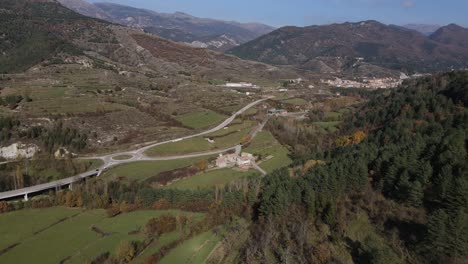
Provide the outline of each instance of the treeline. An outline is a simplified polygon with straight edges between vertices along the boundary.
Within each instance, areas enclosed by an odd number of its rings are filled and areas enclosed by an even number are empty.
[[[221,188],[201,190],[188,190],[152,188],[148,183],[144,183],[132,182],[127,184],[116,181],[107,181],[97,178],[73,186],[73,191],[54,192],[50,192],[48,198],[39,199],[35,199],[25,202],[20,202],[9,204],[8,210],[18,210],[24,208],[38,208],[55,206],[80,207],[91,209],[108,209],[108,216],[114,216],[121,213],[141,209],[177,209],[194,212],[206,212],[216,207],[239,213],[244,212],[247,206],[247,200],[254,199],[261,183],[258,179],[250,181],[246,178],[232,183],[225,188]]]
[[[336,252],[339,245],[346,245],[354,262],[361,263],[462,263],[468,256],[468,109],[468,72],[454,72],[413,82],[388,94],[382,94],[374,98],[346,120],[342,127],[341,139],[336,141],[335,146],[325,151],[318,151],[311,145],[311,154],[296,159],[296,165],[306,164],[310,160],[319,161],[307,171],[292,178],[287,170],[279,171],[265,178],[254,213],[255,223],[250,241],[242,250],[241,262],[272,262],[326,263],[343,260],[343,256]],[[372,225],[361,231],[374,233],[360,240],[350,237],[352,223],[363,211]],[[314,242],[309,241],[311,237],[318,237]]]

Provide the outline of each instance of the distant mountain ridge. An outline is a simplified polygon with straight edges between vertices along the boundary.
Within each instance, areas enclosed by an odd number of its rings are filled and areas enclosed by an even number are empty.
[[[417,31],[427,36],[431,35],[432,34],[442,27],[440,25],[424,24],[405,24],[407,25],[403,25],[403,27]]]
[[[314,69],[318,64],[322,68],[338,71],[343,71],[355,65],[356,59],[378,67],[410,72],[419,71],[433,71],[467,67],[468,57],[468,49],[467,45],[468,33],[464,28],[451,25],[441,28],[431,36],[427,37],[420,33],[400,26],[386,25],[376,21],[362,21],[364,22],[335,24],[321,26],[297,27],[284,27],[276,30],[257,39],[234,48],[228,52],[243,58],[278,65],[292,65],[304,69]],[[339,63],[329,63],[330,58],[339,58]]]
[[[110,3],[89,3],[84,0],[57,0],[63,5],[77,12],[87,16],[103,19],[115,23],[144,29],[148,32],[155,34],[167,39],[179,42],[183,42],[197,46],[219,51],[225,51],[246,42],[254,39],[264,34],[271,32],[274,28],[260,23],[242,23],[230,21],[223,21],[205,18],[200,18],[181,12],[171,13],[160,13],[150,10]]]

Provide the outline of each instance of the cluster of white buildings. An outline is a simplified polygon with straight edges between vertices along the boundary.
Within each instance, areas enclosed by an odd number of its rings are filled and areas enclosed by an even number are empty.
[[[383,89],[390,88],[395,88],[402,84],[403,80],[399,79],[392,78],[386,77],[388,78],[365,78],[361,81],[348,80],[339,78],[337,78],[334,80],[321,80],[321,82],[335,87],[350,88],[365,88],[374,89],[385,88]]]
[[[256,89],[260,88],[260,87],[251,83],[245,82],[239,82],[237,83],[233,82],[229,82],[224,85],[225,87],[236,88],[249,88]]]
[[[218,157],[216,161],[216,166],[219,168],[228,168],[236,166],[240,167],[239,168],[248,170],[248,169],[252,168],[255,161],[255,157],[252,154],[243,152],[240,156],[236,153],[228,154],[225,155],[221,154]]]

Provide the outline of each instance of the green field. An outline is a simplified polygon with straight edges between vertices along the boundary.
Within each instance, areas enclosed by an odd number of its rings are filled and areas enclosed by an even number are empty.
[[[122,178],[129,181],[135,180],[139,181],[143,181],[150,178],[158,175],[159,173],[185,167],[196,164],[202,160],[210,159],[213,156],[207,156],[203,157],[189,159],[185,159],[166,161],[142,161],[130,163],[118,166],[107,171],[102,174],[99,178],[104,178],[115,179]]]
[[[262,160],[269,157],[267,160],[259,162],[259,166],[267,172],[269,173],[277,169],[290,165],[292,161],[288,155],[289,153],[288,149],[281,145],[273,136],[270,132],[266,131],[260,131],[255,138],[251,143],[244,151],[253,154],[257,156],[261,155]]]
[[[327,112],[325,115],[324,119],[328,121],[338,121],[342,118],[342,114],[338,112]]]
[[[186,263],[196,264],[200,263],[200,264],[204,263],[209,255],[216,245],[222,238],[221,236],[217,236],[212,232],[209,231],[201,234],[185,242],[174,249],[159,262],[161,264]]]
[[[318,126],[325,130],[325,132],[334,132],[338,131],[338,126],[343,122],[341,121],[331,121],[329,122],[313,122],[313,124]]]
[[[246,121],[240,124],[235,124],[241,121],[235,121],[233,126],[201,137],[197,137],[177,142],[174,142],[162,145],[152,148],[145,152],[146,155],[154,157],[161,156],[167,156],[183,154],[187,154],[222,149],[235,146],[241,142],[242,138],[248,135],[254,126],[254,123],[250,121]],[[204,138],[208,138],[213,136],[214,143],[209,142]]]
[[[193,113],[183,114],[185,115],[176,116],[175,119],[182,123],[184,125],[195,129],[208,127],[209,126],[220,123],[225,119],[228,117],[209,110],[205,110],[205,111]]]
[[[309,103],[305,100],[300,98],[288,98],[290,99],[281,100],[282,103],[286,103],[288,104],[300,106],[308,104]]]
[[[252,170],[246,171],[248,172],[238,171],[229,168],[216,170],[200,173],[191,177],[177,181],[167,186],[167,188],[182,189],[199,189],[210,188],[216,186],[223,186],[230,182],[234,181],[234,180],[249,176],[260,176],[259,172]]]
[[[68,263],[82,263],[86,260],[90,260],[102,253],[108,251],[113,254],[117,246],[123,241],[144,240],[144,235],[140,233],[131,235],[128,233],[143,227],[149,219],[165,214],[184,214],[191,217],[195,220],[200,220],[204,215],[171,210],[165,211],[137,211],[119,215],[113,218],[108,218],[103,210],[90,210],[72,209],[57,207],[55,208],[23,210],[0,215],[0,234],[2,238],[0,242],[1,250],[15,243],[20,243],[0,256],[0,263],[58,263],[62,260],[69,258]],[[178,238],[177,234],[172,233],[161,239],[168,243]],[[91,229],[93,225],[109,235],[102,236]]]

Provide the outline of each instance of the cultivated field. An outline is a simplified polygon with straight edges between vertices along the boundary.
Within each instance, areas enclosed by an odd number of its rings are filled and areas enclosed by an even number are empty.
[[[201,137],[197,137],[167,144],[162,145],[149,149],[145,154],[149,156],[169,156],[173,155],[194,153],[227,148],[232,147],[240,143],[244,137],[248,135],[252,130],[255,124],[251,121],[241,121],[237,119],[227,129],[223,129],[213,133]],[[206,138],[211,138],[214,142],[210,144]]]
[[[260,131],[257,135],[252,141],[250,145],[242,151],[251,153],[260,158],[257,162],[261,168],[269,173],[277,169],[287,166],[292,162],[288,155],[289,153],[288,149],[280,144],[273,136],[270,132],[266,131]]]
[[[212,232],[208,231],[197,236],[181,244],[181,245],[174,249],[158,263],[164,264],[183,263],[201,264],[205,262],[210,253],[216,245],[222,238],[221,236],[217,236]]]
[[[214,171],[204,172],[200,173],[185,179],[179,180],[167,186],[166,188],[183,189],[201,189],[210,188],[216,186],[223,186],[237,179],[250,176],[255,177],[260,175],[259,171],[252,170],[246,171],[242,171],[230,169],[219,169]]]
[[[143,161],[135,162],[118,166],[107,171],[100,176],[101,178],[116,179],[120,179],[128,181],[142,181],[147,180],[151,178],[157,178],[159,173],[189,166],[198,164],[201,160],[205,160],[214,157],[212,156],[207,156],[205,157],[201,157],[189,159],[185,159],[166,161]]]
[[[212,125],[220,123],[227,118],[226,116],[219,114],[209,110],[205,110],[205,111],[198,112],[185,114],[183,115],[177,116],[174,118],[183,124],[183,125],[196,129],[208,127]]]
[[[67,260],[67,263],[82,263],[87,260],[91,260],[102,253],[107,252],[113,255],[118,245],[123,241],[141,241],[145,238],[142,232],[134,232],[144,227],[148,220],[165,214],[171,214],[176,215],[183,214],[197,221],[202,219],[203,215],[196,213],[190,213],[173,210],[149,211],[138,211],[122,214],[112,218],[107,217],[104,210],[87,210],[56,207],[54,208],[23,210],[0,215],[0,252],[6,248],[13,247],[0,254],[0,263],[58,263],[63,260]],[[162,236],[159,240],[158,247],[176,240],[179,236],[176,231]],[[151,254],[157,251],[157,247],[148,249],[143,253]],[[99,230],[107,234],[103,235],[93,230]]]

